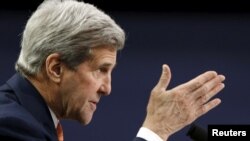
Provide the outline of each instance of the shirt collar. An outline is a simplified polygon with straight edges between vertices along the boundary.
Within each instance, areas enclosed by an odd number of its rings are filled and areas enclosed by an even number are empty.
[[[54,124],[55,125],[55,129],[56,128],[59,122],[59,121],[54,112],[48,107],[49,110]]]

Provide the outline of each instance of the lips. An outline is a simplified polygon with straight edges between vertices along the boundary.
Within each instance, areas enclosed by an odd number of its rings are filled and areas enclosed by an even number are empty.
[[[97,107],[97,103],[99,102],[91,101],[90,102],[90,106],[93,111],[95,111]]]

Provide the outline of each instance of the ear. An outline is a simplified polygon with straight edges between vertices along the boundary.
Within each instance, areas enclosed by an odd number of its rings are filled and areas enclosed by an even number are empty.
[[[61,81],[62,69],[62,64],[60,60],[60,55],[57,53],[52,53],[54,54],[50,54],[46,59],[45,63],[45,67],[46,73],[49,79],[54,82],[57,83],[59,83]]]

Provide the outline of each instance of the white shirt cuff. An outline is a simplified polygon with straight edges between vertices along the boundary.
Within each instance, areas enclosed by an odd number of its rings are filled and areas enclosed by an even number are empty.
[[[144,127],[141,127],[138,133],[137,132],[137,137],[144,139],[148,141],[163,141],[158,135],[149,129]]]

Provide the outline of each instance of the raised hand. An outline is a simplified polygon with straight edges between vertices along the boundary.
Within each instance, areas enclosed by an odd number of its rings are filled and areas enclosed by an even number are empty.
[[[145,120],[143,126],[153,131],[160,136],[163,140],[167,140],[169,136],[191,123],[199,117],[203,115],[221,103],[221,100],[217,98],[209,100],[224,88],[223,82],[226,78],[222,75],[218,75],[216,71],[208,71],[187,82],[172,89],[167,90],[167,88],[171,79],[171,73],[170,69],[167,65],[163,65],[162,73],[159,81],[157,85],[153,89],[149,101],[147,108],[147,115]]]

